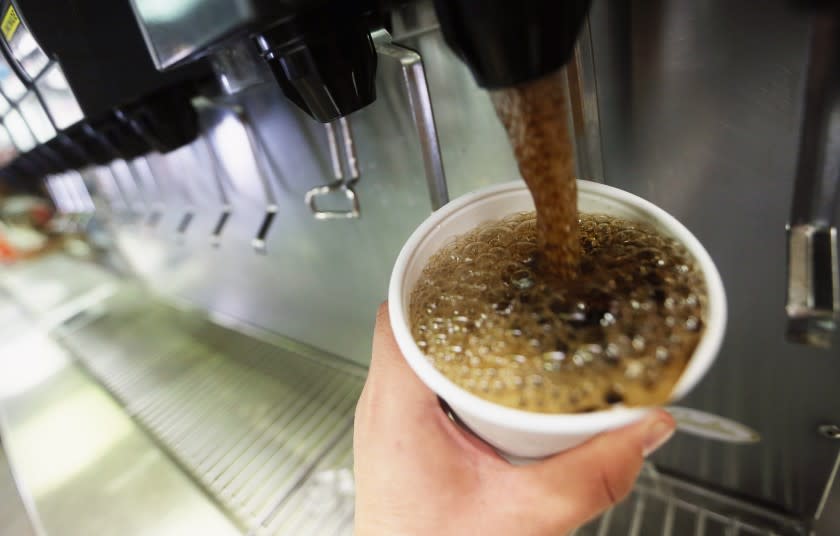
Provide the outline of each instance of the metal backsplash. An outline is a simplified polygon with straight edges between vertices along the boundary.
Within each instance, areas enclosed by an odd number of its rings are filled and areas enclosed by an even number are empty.
[[[840,360],[834,352],[808,349],[785,343],[785,228],[795,167],[808,22],[786,9],[784,0],[743,3],[677,0],[638,3],[616,0],[596,0],[590,19],[591,34],[581,51],[578,75],[583,84],[585,134],[588,176],[603,170],[605,182],[644,196],[677,216],[704,242],[720,267],[729,294],[731,315],[726,342],[715,368],[682,405],[727,417],[758,431],[761,442],[738,446],[681,434],[655,459],[662,468],[766,503],[801,517],[817,514],[840,444],[819,434],[818,425],[840,421]],[[431,212],[420,151],[399,64],[380,57],[376,103],[348,118],[355,140],[360,177],[354,188],[362,211],[359,219],[316,220],[303,200],[308,190],[335,180],[325,130],[287,102],[274,83],[261,83],[236,96],[239,113],[224,109],[221,100],[201,111],[207,137],[174,153],[134,163],[135,182],[147,185],[146,196],[135,195],[133,208],[145,215],[132,218],[123,199],[132,169],[113,170],[92,168],[83,174],[118,210],[113,219],[116,241],[136,273],[163,295],[192,302],[228,319],[266,329],[366,365],[375,309],[385,297],[391,266],[405,238]],[[518,176],[511,152],[486,95],[443,42],[427,4],[403,10],[393,29],[397,41],[418,50],[424,57],[451,197]],[[251,245],[269,210],[277,211],[259,254]],[[250,137],[237,119],[244,110],[255,126]],[[212,234],[226,209],[231,213],[214,244]],[[339,196],[331,206],[340,209],[349,199]],[[158,211],[161,218],[149,226],[149,213]],[[252,152],[255,141],[264,151]]]
[[[255,138],[266,148],[258,157],[275,199],[268,199],[246,134],[233,113],[218,105],[202,109],[203,120],[222,167],[221,178],[232,212],[214,248],[210,237],[223,209],[205,138],[169,155],[147,158],[163,191],[165,203],[160,221],[152,228],[144,217],[128,224],[123,214],[115,227],[118,244],[137,272],[162,294],[188,300],[213,311],[270,330],[364,364],[369,361],[370,339],[376,306],[385,299],[390,270],[404,240],[431,211],[418,137],[413,123],[399,63],[380,56],[376,103],[348,118],[354,134],[360,177],[355,187],[362,213],[359,219],[316,220],[303,200],[308,190],[334,180],[325,128],[304,115],[286,100],[273,81],[256,86],[236,96],[236,105],[243,107],[254,123]],[[422,6],[416,16],[406,17],[414,36],[399,42],[420,51],[425,61],[451,197],[484,186],[518,177],[509,146],[485,92],[476,87],[468,70],[451,53],[436,30],[425,27],[429,11]],[[251,244],[272,201],[278,212],[267,234],[264,253],[256,253]],[[113,182],[110,170],[98,169],[85,174],[105,192]],[[348,201],[339,195],[319,202],[337,210],[346,207]],[[188,211],[194,215],[183,233],[177,231]],[[136,211],[144,210],[139,196],[134,196]],[[112,195],[119,198],[120,191],[111,187]],[[134,166],[145,171],[145,162]]]
[[[732,445],[680,434],[656,459],[660,465],[678,473],[755,497],[796,514],[813,515],[818,508],[840,444],[818,433],[819,424],[840,422],[839,350],[816,350],[785,342],[785,225],[789,214],[797,154],[809,23],[805,14],[793,11],[785,0],[750,2],[672,0],[640,3],[617,0],[595,1],[591,15],[606,182],[633,192],[661,206],[685,223],[705,244],[722,273],[729,299],[730,317],[726,341],[715,366],[697,389],[681,404],[737,420],[758,431],[762,441],[749,445]]]

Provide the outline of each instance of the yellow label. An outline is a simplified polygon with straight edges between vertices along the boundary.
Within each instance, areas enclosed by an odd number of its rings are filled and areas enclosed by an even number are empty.
[[[0,29],[8,42],[10,41],[14,35],[20,24],[20,19],[14,8],[14,6],[10,5],[0,23]]]

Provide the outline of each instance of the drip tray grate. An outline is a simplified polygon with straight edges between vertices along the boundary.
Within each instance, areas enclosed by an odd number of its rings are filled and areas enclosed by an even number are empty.
[[[138,306],[136,301],[120,296],[109,303],[106,314],[60,332],[59,339],[84,366],[211,496],[246,532],[263,534],[352,533],[352,421],[355,403],[362,389],[362,370],[354,374],[212,324],[193,315],[159,304]],[[319,493],[318,509],[300,508]],[[335,490],[334,502],[322,496]],[[329,503],[336,508],[324,510]]]
[[[797,536],[809,534],[800,521],[665,475],[658,474],[653,465],[646,465],[638,483],[629,497],[599,518],[575,532],[573,536],[744,536],[751,535],[766,536]]]

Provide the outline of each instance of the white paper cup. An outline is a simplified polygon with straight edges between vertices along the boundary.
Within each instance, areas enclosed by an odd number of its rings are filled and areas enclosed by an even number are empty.
[[[623,426],[641,418],[650,409],[620,407],[583,414],[542,414],[505,407],[483,399],[459,387],[436,369],[417,346],[411,334],[409,319],[410,295],[430,257],[457,236],[465,233],[488,221],[499,220],[511,214],[534,209],[533,201],[523,181],[516,181],[482,189],[462,196],[436,211],[415,230],[403,247],[394,266],[389,287],[389,313],[396,340],[407,362],[424,383],[446,401],[462,421],[476,434],[510,458],[541,458],[573,447],[601,432]],[[674,388],[672,400],[679,399],[691,390],[706,373],[717,356],[724,334],[727,314],[725,293],[719,273],[709,255],[697,239],[676,219],[658,207],[636,196],[616,188],[588,181],[578,181],[578,209],[584,213],[600,213],[644,223],[682,243],[694,257],[705,278],[708,301],[703,335],[686,369]]]

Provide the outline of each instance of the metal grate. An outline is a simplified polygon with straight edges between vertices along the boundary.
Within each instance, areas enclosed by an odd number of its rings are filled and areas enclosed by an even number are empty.
[[[353,522],[352,429],[353,410],[362,387],[362,371],[335,367],[213,324],[202,317],[152,302],[125,290],[110,299],[98,316],[77,318],[56,333],[63,343],[218,503],[249,536],[292,535],[351,535]],[[807,535],[796,520],[658,473],[649,465],[629,499],[576,532],[574,536],[722,535]]]
[[[320,462],[300,490],[279,507],[271,517],[267,518],[256,533],[257,536],[266,536],[278,534],[307,536],[312,535],[351,535],[353,531],[354,489],[352,466],[352,434],[346,434]]]
[[[749,535],[768,536],[804,535],[808,533],[799,521],[736,499],[657,473],[653,466],[647,466],[631,495],[624,501],[597,519],[575,532],[573,536],[745,536]]]
[[[352,440],[352,416],[362,385],[361,377],[314,361],[220,327],[169,307],[144,303],[140,310],[123,299],[108,308],[109,313],[61,335],[62,342],[78,359],[170,453],[194,477],[245,530],[262,534],[286,533],[289,504],[296,505],[310,497],[313,487],[324,480],[324,470],[341,471],[345,482],[349,474],[347,452]],[[305,532],[306,525],[328,526],[332,532],[352,532],[352,499],[349,514],[346,504],[329,516],[317,511],[317,518],[309,520],[293,509],[295,522]]]

